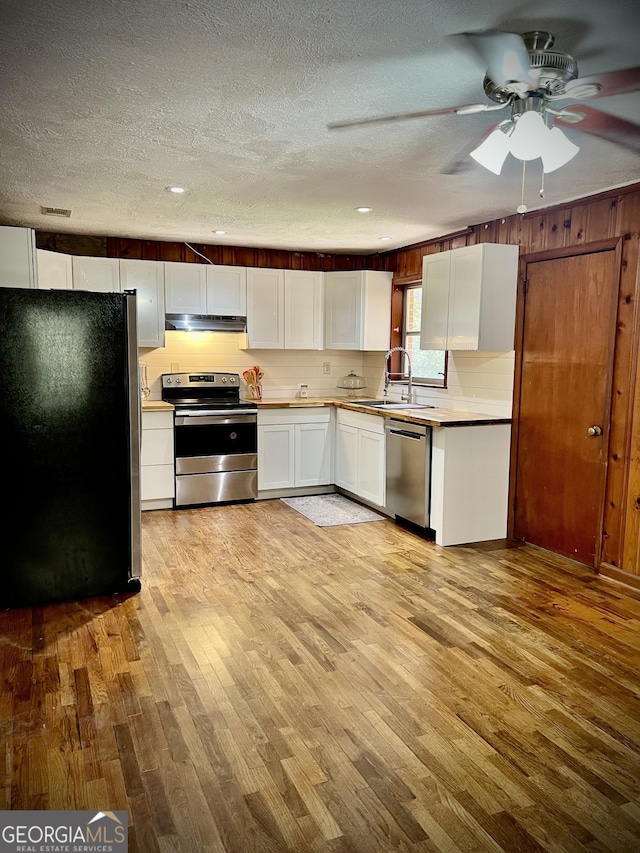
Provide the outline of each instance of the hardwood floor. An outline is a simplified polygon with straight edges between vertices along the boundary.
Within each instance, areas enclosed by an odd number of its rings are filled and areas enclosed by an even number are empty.
[[[440,548],[387,521],[320,529],[278,500],[245,505],[143,514],[143,592],[129,598],[108,598],[0,613],[0,728],[5,759],[0,777],[2,809],[128,809],[131,851],[369,853],[377,851],[638,851],[640,843],[640,595],[596,577],[586,568],[530,547],[501,544]]]

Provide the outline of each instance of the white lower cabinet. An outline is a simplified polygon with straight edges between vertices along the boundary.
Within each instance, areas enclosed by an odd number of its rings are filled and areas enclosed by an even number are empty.
[[[333,476],[333,424],[331,408],[310,408],[300,409],[285,408],[259,411],[258,418],[258,490],[263,491],[331,485]]]
[[[165,508],[172,507],[175,490],[173,412],[168,411],[142,412],[141,482],[141,492],[142,510]]]
[[[384,418],[346,410],[337,410],[335,484],[377,506],[385,506],[385,445]]]
[[[511,424],[498,424],[435,428],[432,434],[431,501],[430,525],[435,531],[437,545],[454,545],[505,538],[507,534]]]

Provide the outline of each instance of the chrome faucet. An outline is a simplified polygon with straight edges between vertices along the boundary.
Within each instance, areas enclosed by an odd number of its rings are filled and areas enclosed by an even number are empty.
[[[406,393],[401,395],[401,400],[407,402],[412,402],[412,373],[410,356],[407,350],[402,347],[393,347],[387,351],[385,358],[384,381],[384,398],[388,393],[388,388],[390,384],[406,384],[407,388]],[[391,374],[388,369],[389,361],[394,352],[401,352],[406,360],[407,368],[406,372],[403,372]],[[397,377],[392,380],[392,375]]]

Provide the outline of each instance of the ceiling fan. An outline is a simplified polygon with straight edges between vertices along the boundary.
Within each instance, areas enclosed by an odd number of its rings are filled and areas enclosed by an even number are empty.
[[[544,173],[555,170],[572,158],[579,149],[565,137],[559,128],[569,126],[640,153],[640,125],[581,104],[582,100],[640,91],[640,67],[632,68],[579,77],[577,61],[567,53],[553,49],[555,40],[550,32],[539,30],[519,34],[489,30],[483,32],[459,34],[458,38],[484,61],[487,69],[483,82],[484,91],[492,103],[474,104],[339,122],[328,125],[330,130],[370,124],[450,114],[464,115],[509,109],[509,117],[481,134],[469,155],[498,175],[509,152],[522,162],[542,157]],[[461,172],[468,164],[467,156],[443,169],[445,173]],[[578,102],[579,106],[564,106],[565,101]]]

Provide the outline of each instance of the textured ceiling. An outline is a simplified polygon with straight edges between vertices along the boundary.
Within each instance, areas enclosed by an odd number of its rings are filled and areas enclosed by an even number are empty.
[[[525,3],[446,0],[249,0],[81,0],[3,0],[0,34],[0,71],[3,83],[0,116],[0,222],[67,232],[337,252],[370,252],[405,245],[514,212],[520,200],[521,171],[511,157],[499,178],[471,161],[467,170],[456,176],[439,172],[456,155],[467,152],[481,132],[505,116],[501,113],[427,118],[329,131],[329,122],[487,101],[482,89],[484,67],[449,36],[463,31],[494,28],[517,32],[546,28],[556,35],[556,47],[574,54],[583,75],[640,65],[640,4],[635,0],[557,0]],[[531,210],[640,180],[639,153],[571,130],[565,131],[582,149],[568,165],[546,177],[545,198],[539,198],[539,168],[529,168],[525,200]],[[599,99],[593,106],[640,123],[640,93]],[[72,209],[70,220],[41,216],[40,205]],[[171,184],[189,188],[183,196],[173,196],[164,189]],[[358,204],[373,207],[371,214],[353,212]]]

